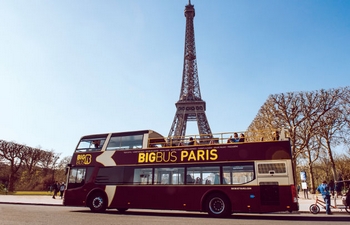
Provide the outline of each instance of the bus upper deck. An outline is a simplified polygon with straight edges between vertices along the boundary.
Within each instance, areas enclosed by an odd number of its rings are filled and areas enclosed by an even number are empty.
[[[224,144],[229,143],[232,139],[234,134],[244,134],[244,140],[240,139],[239,143],[246,142],[252,142],[271,141],[277,139],[272,135],[264,135],[260,132],[250,133],[248,135],[244,132],[229,132],[212,134],[210,138],[206,135],[192,135],[177,137],[167,138],[152,130],[141,130],[139,131],[135,131],[112,133],[99,134],[83,136],[78,144],[76,148],[76,152],[97,151],[124,150],[166,147],[171,147],[191,145],[202,145],[200,146],[219,144]],[[278,140],[288,140],[285,136],[284,130],[282,128],[281,134],[278,138]]]

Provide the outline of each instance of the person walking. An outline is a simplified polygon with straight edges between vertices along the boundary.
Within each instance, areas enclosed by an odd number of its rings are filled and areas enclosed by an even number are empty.
[[[65,190],[65,184],[66,183],[62,182],[59,189],[60,193],[61,200],[63,198],[63,194]]]
[[[327,215],[331,215],[332,213],[331,214],[330,203],[330,195],[329,188],[327,184],[327,181],[323,181],[322,184],[319,185],[317,189],[318,192],[321,193],[322,196],[326,205],[326,213]]]
[[[55,181],[52,187],[53,187],[53,194],[52,198],[55,199],[55,197],[56,197],[59,190],[59,185],[58,181]]]
[[[304,194],[304,198],[307,199],[308,199],[308,187],[306,182],[302,182],[302,189]]]

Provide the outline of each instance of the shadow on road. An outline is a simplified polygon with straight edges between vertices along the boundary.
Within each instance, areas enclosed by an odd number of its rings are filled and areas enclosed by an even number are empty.
[[[316,215],[310,214],[288,213],[276,213],[274,214],[233,214],[225,218],[217,218],[220,219],[224,219],[247,220],[264,220],[297,221],[350,221],[350,215],[348,214],[339,213],[331,215],[321,214]],[[188,217],[197,218],[212,218],[208,214],[204,213],[180,212],[176,212],[144,211],[132,211],[132,210],[122,213],[115,210],[106,210],[105,214],[125,215],[134,216],[140,216],[175,217],[179,217],[190,218]],[[70,212],[89,213],[93,213],[89,210],[75,210]]]

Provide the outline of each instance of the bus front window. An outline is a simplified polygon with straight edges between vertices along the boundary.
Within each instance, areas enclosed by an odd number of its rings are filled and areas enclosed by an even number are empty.
[[[87,178],[87,168],[83,167],[84,168],[71,168],[70,171],[68,182],[68,188],[74,188],[82,186],[85,182]]]

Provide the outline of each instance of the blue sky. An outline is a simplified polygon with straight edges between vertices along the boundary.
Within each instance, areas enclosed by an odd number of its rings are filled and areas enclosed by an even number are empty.
[[[179,100],[183,65],[185,26],[184,10],[187,0],[167,0],[53,1],[0,0],[0,139],[54,151],[65,156],[71,155],[80,137],[87,134],[152,129],[167,137],[176,111],[175,102]],[[350,85],[350,0],[192,0],[196,11],[194,21],[198,71],[202,98],[207,104],[206,114],[213,133],[246,130],[269,95],[285,92],[306,91],[343,87]],[[196,122],[188,124],[187,134],[197,133]]]

